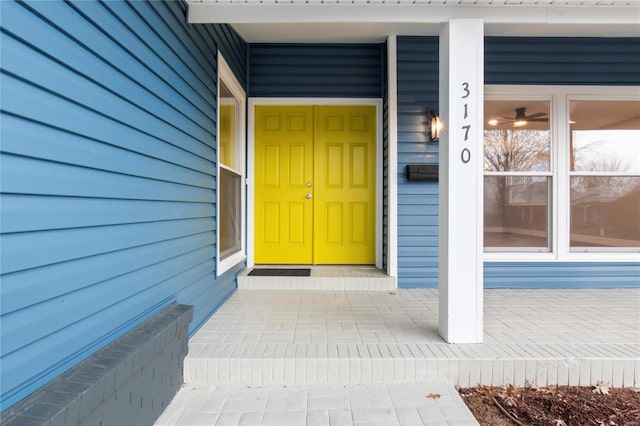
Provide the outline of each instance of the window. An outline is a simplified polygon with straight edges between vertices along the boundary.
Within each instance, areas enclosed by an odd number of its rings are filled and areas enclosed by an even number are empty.
[[[636,258],[640,248],[640,137],[640,99],[636,88],[610,87],[513,86],[486,86],[485,91],[484,168],[484,239],[486,257],[490,259],[556,259],[623,260]]]
[[[551,168],[551,134],[549,124],[549,101],[538,101],[517,100],[513,101],[486,101],[485,106],[485,121],[487,125],[484,132],[484,236],[486,250],[537,251],[551,251],[550,225],[550,201],[552,177]]]
[[[217,192],[218,196],[217,213],[218,222],[217,231],[218,243],[217,274],[220,275],[246,258],[244,245],[245,221],[244,207],[245,201],[244,171],[245,165],[244,161],[245,139],[244,135],[245,121],[245,93],[221,55],[218,53],[218,147],[217,151],[218,159],[218,175]]]
[[[614,247],[640,247],[640,102],[626,101],[610,101],[572,100],[569,103],[570,147],[570,246],[573,251],[589,251],[589,247],[595,248]]]

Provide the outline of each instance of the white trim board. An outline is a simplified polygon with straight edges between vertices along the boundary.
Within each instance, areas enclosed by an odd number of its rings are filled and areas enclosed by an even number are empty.
[[[333,23],[401,23],[438,24],[455,19],[480,19],[489,24],[562,25],[637,25],[637,13],[636,5],[620,5],[616,7],[581,5],[577,7],[563,2],[556,5],[503,5],[496,4],[486,5],[430,5],[411,2],[391,4],[374,4],[368,1],[344,3],[291,2],[288,4],[275,2],[267,3],[198,2],[189,0],[188,23],[195,23]]]
[[[619,0],[588,4],[570,4],[566,1],[550,0],[544,2],[529,0],[507,4],[490,0],[455,2],[440,0],[439,4],[432,1],[401,0],[391,3],[356,0],[349,2],[321,2],[317,0],[295,0],[286,2],[249,0],[239,4],[230,0],[211,1],[188,0],[187,18],[189,23],[216,23],[231,24],[247,43],[382,43],[389,35],[428,36],[437,36],[444,22],[454,19],[469,18],[483,19],[486,36],[567,37],[636,37],[638,33],[638,1]]]
[[[388,183],[387,187],[388,195],[388,224],[387,261],[388,275],[398,277],[398,183],[398,107],[397,84],[397,37],[393,35],[388,37],[387,44],[387,79],[388,137]]]
[[[255,143],[255,106],[262,105],[287,106],[340,105],[376,106],[376,163],[377,171],[381,171],[383,159],[382,114],[383,104],[382,99],[362,98],[249,98],[248,103],[247,172],[247,268],[255,267],[255,243],[253,238],[255,231],[254,220],[255,202],[255,153],[254,149]],[[383,218],[382,214],[383,204],[383,189],[381,173],[377,172],[376,177],[376,263],[377,268],[382,268],[382,254]]]

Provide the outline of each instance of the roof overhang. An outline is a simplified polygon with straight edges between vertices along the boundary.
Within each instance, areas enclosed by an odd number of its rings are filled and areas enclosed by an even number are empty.
[[[447,2],[443,0],[425,2],[398,0],[394,3],[377,3],[353,0],[348,3],[318,3],[311,0],[291,0],[287,3],[279,3],[273,0],[259,2],[233,3],[229,1],[199,0],[188,0],[189,7],[188,18],[189,23],[227,23],[232,25],[247,42],[379,42],[391,34],[400,35],[437,35],[444,23],[452,19],[482,19],[485,23],[485,34],[491,36],[558,36],[635,37],[640,36],[640,0],[623,0],[595,1],[519,0],[514,5],[507,1],[475,0]]]

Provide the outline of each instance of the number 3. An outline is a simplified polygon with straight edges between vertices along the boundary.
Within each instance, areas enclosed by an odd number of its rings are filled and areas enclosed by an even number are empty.
[[[468,82],[464,82],[462,83],[464,94],[462,97],[462,99],[467,98],[470,94],[469,88],[469,84]]]

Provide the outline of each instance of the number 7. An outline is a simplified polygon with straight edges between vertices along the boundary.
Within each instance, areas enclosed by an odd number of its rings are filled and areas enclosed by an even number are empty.
[[[466,126],[462,126],[462,130],[463,129],[465,130],[465,134],[464,139],[466,142],[468,139],[470,128],[472,126],[468,125],[464,125]]]

